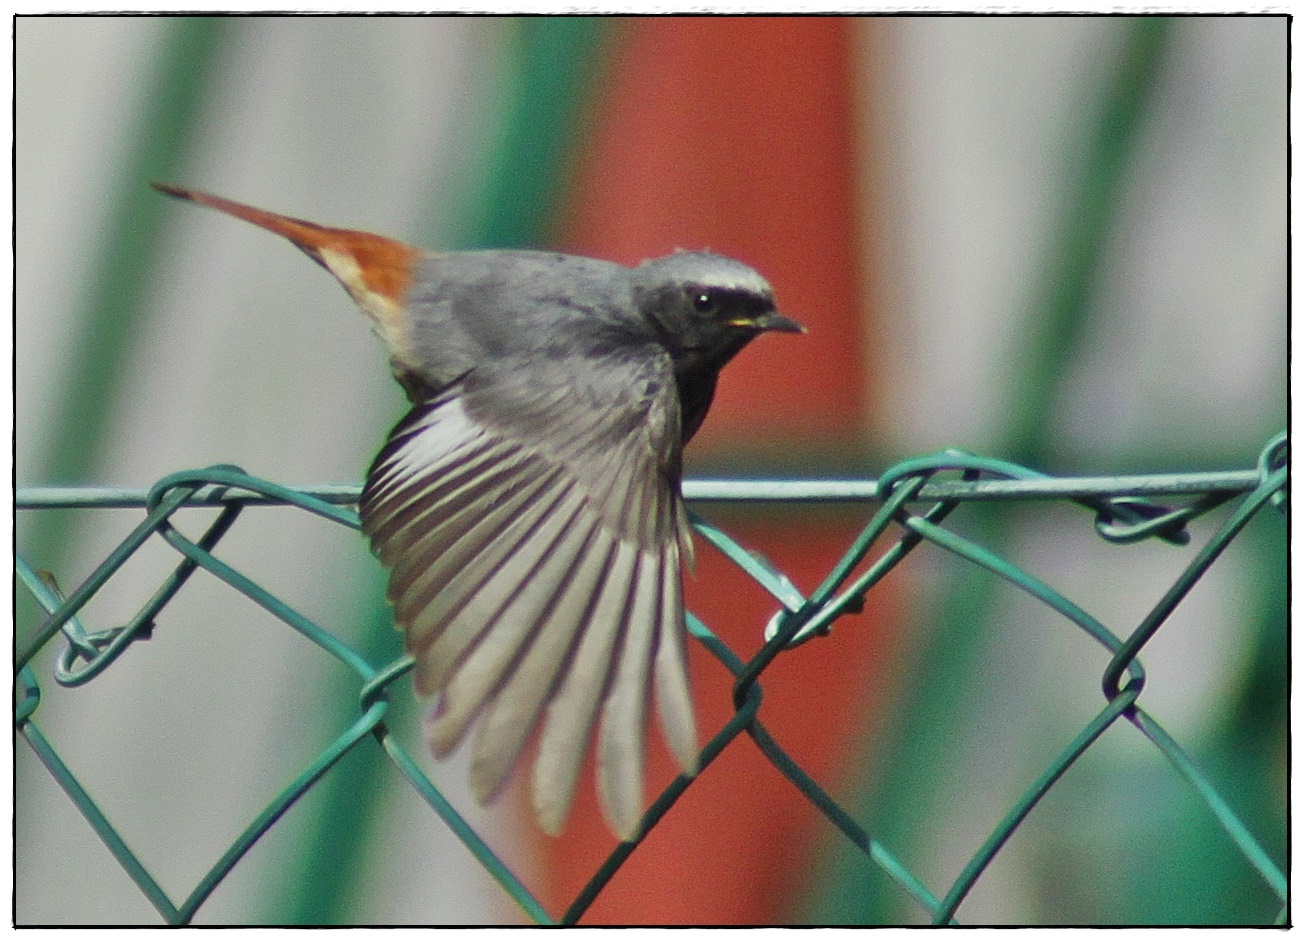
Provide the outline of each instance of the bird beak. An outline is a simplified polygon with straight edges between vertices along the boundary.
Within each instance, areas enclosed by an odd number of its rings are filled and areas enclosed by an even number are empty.
[[[782,314],[777,311],[771,311],[742,325],[750,326],[761,331],[772,331],[804,334],[808,331],[804,326]]]

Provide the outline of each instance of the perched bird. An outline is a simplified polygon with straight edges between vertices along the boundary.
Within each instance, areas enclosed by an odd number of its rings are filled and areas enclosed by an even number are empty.
[[[632,268],[596,259],[536,251],[425,252],[382,236],[312,224],[188,189],[156,184],[158,190],[229,214],[284,236],[337,278],[365,313],[389,350],[394,374],[414,406],[393,430],[369,471],[359,504],[363,531],[389,573],[388,597],[413,659],[415,691],[435,698],[424,728],[433,755],[447,756],[477,722],[470,771],[473,793],[484,803],[501,791],[535,727],[541,727],[531,795],[539,825],[552,834],[562,828],[594,727],[598,724],[597,785],[604,816],[619,839],[633,839],[641,818],[647,700],[653,684],[665,741],[687,775],[698,770],[698,745],[687,671],[681,565],[692,561],[693,546],[681,495],[681,450],[706,418],[721,367],[764,331],[802,332],[802,327],[777,311],[770,285],[739,261],[709,253],[679,251]]]

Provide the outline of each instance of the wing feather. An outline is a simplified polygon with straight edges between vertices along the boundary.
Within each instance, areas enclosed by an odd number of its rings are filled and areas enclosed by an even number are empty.
[[[642,550],[639,555],[628,611],[624,639],[602,710],[598,752],[598,793],[605,815],[620,839],[629,840],[636,835],[643,810],[643,774],[650,659],[660,615],[662,556]]]
[[[615,662],[613,653],[620,648],[628,625],[634,581],[637,574],[638,550],[628,541],[618,540],[607,562],[603,582],[595,601],[590,620],[592,626],[581,639],[570,667],[548,705],[533,775],[532,797],[537,819],[545,831],[554,834],[559,833],[572,800],[582,762],[588,747],[599,706],[608,689]]]
[[[472,423],[461,409],[448,408],[448,400],[441,398],[417,407],[392,431],[386,445],[373,463],[360,503],[360,511],[373,529],[383,522],[384,516],[401,508],[403,502],[394,500],[394,491],[408,487],[414,472],[428,473],[438,469],[447,462],[458,459],[474,448],[485,448],[493,445],[483,429]],[[390,507],[388,511],[378,510],[377,503],[382,500]]]
[[[669,747],[687,773],[696,770],[697,747],[685,652],[680,559],[691,548],[679,492],[679,412],[669,359],[626,357],[602,364],[609,371],[592,383],[594,362],[540,361],[498,373],[474,370],[416,408],[398,425],[374,463],[359,505],[364,529],[381,561],[391,569],[388,593],[414,663],[416,692],[437,697],[426,723],[427,744],[437,757],[452,751],[478,721],[471,757],[471,788],[481,802],[492,799],[507,781],[536,725],[542,727],[532,781],[534,809],[545,831],[558,832],[569,809],[585,754],[598,721],[598,789],[605,817],[622,839],[634,836],[641,818],[648,697],[655,676],[657,711]]]
[[[501,544],[513,526],[517,526],[531,500],[538,498],[558,483],[559,472],[550,472],[528,481],[507,494],[493,494],[486,500],[487,510],[478,505],[470,505],[439,521],[439,525],[413,540],[402,568],[395,567],[391,581],[396,595],[396,621],[414,629],[410,637],[410,646],[419,647],[428,639],[424,633],[415,631],[415,619],[455,577],[496,544]]]
[[[605,579],[616,540],[593,520],[586,521],[588,537],[579,557],[572,560],[569,577],[554,597],[529,645],[507,682],[493,695],[477,733],[471,766],[472,789],[483,802],[491,799],[503,786],[570,658],[588,633],[608,630],[607,624],[589,620]]]
[[[693,776],[698,771],[698,748],[695,717],[688,681],[686,637],[682,599],[682,584],[678,569],[678,545],[671,553],[673,568],[667,565],[662,578],[662,598],[654,664],[658,713],[666,742],[685,773]]]
[[[578,509],[570,486],[558,485],[524,509],[500,539],[492,542],[454,575],[445,587],[413,621],[409,631],[426,647],[416,648],[416,640],[409,640],[409,649],[418,657],[413,679],[419,692],[426,695],[439,691],[469,647],[494,623],[523,578],[529,575],[556,538],[556,529],[573,518]]]
[[[464,462],[423,469],[420,476],[403,489],[393,488],[389,494],[378,498],[377,512],[372,518],[369,535],[386,547],[387,558],[381,559],[390,565],[401,558],[413,539],[429,529],[426,521],[448,517],[465,507],[475,505],[477,499],[502,488],[514,475],[523,456],[515,455],[500,447],[485,447],[469,455]]]
[[[576,525],[582,508],[581,498],[573,493],[544,519],[538,530],[522,542],[520,550],[492,574],[421,659],[436,662],[431,682],[443,691],[439,718],[428,728],[427,739],[436,755],[447,754],[460,741],[469,724],[505,676],[509,676],[525,645],[533,642],[545,615],[556,600],[557,592],[592,536],[593,526]],[[497,612],[486,619],[479,614],[497,606]],[[572,621],[569,627],[573,634],[578,622]],[[447,669],[447,683],[439,668]]]

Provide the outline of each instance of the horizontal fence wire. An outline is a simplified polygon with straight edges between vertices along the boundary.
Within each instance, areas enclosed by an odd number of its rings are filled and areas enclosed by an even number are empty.
[[[902,462],[876,480],[688,480],[684,487],[695,531],[773,596],[781,610],[763,629],[764,644],[745,660],[690,612],[688,631],[734,676],[734,715],[707,741],[699,763],[704,769],[740,736],[746,736],[837,831],[939,924],[956,923],[956,912],[1006,843],[1059,780],[1113,725],[1129,722],[1168,761],[1281,905],[1264,920],[1288,920],[1287,883],[1281,860],[1274,859],[1183,747],[1139,703],[1146,675],[1138,656],[1188,593],[1265,504],[1287,512],[1288,442],[1284,432],[1266,444],[1255,467],[1241,471],[1105,477],[1053,477],[1010,463],[952,450]],[[237,467],[224,465],[169,475],[147,489],[43,487],[17,488],[17,510],[130,508],[144,511],[144,518],[81,584],[65,595],[50,574],[34,569],[19,545],[15,555],[16,577],[46,614],[16,650],[15,729],[167,924],[187,924],[259,839],[354,748],[373,738],[399,772],[531,920],[550,924],[554,918],[436,787],[386,725],[389,687],[412,668],[410,657],[379,665],[215,554],[217,547],[247,509],[270,505],[294,507],[345,527],[358,528],[356,486],[289,487],[254,478]],[[840,616],[861,610],[868,593],[912,552],[925,544],[1003,579],[1071,622],[1104,649],[1103,706],[1009,808],[950,885],[931,888],[872,834],[872,821],[860,821],[787,753],[762,722],[760,680],[787,649],[826,633]],[[352,671],[360,687],[357,716],[243,830],[180,902],[163,890],[37,724],[42,688],[32,660],[47,645],[63,638],[52,680],[63,687],[79,687],[103,673],[137,640],[148,638],[163,610],[199,568],[246,596]],[[1098,536],[1118,545],[1153,538],[1181,547],[1192,541],[1187,523],[1229,503],[1230,511],[1144,618],[1127,634],[1117,634],[1078,604],[1030,573],[943,523],[969,502],[1066,501],[1090,511]],[[749,551],[699,513],[701,504],[851,503],[876,504],[870,519],[815,591],[804,596],[781,570]],[[177,561],[147,603],[124,625],[96,630],[81,621],[82,609],[143,545],[161,538],[176,551]],[[574,924],[695,780],[681,775],[651,803],[637,839],[618,845],[558,920]],[[170,523],[177,510],[195,505],[222,508],[200,537],[193,540]],[[890,532],[893,536],[872,560],[869,553]]]

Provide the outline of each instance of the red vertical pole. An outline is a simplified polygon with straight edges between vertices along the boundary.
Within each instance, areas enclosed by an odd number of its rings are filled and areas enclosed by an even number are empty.
[[[679,248],[706,248],[747,261],[771,280],[781,308],[810,328],[808,336],[763,336],[725,370],[713,409],[688,458],[774,454],[812,456],[801,470],[818,474],[822,454],[853,449],[867,424],[865,335],[868,325],[857,213],[852,21],[839,18],[648,18],[628,20],[594,114],[594,134],[582,149],[562,241],[568,250],[631,263]],[[586,923],[738,924],[783,921],[808,866],[816,838],[828,822],[742,737],[708,769],[622,868],[583,919]],[[760,680],[766,695],[759,719],[826,788],[837,784],[849,746],[863,734],[886,615],[878,597],[871,613],[840,622],[833,636],[784,655]],[[851,510],[831,513],[790,512],[762,519],[734,513],[726,528],[750,548],[760,549],[808,592],[829,571],[867,514]],[[699,567],[686,584],[689,607],[744,660],[760,646],[762,629],[778,605],[730,563],[699,542]],[[581,791],[565,835],[542,846],[549,908],[560,913],[613,847],[589,784]],[[731,675],[694,643],[692,664],[703,742],[731,717]],[[673,777],[673,762],[655,745],[649,761],[649,786],[658,790]]]

